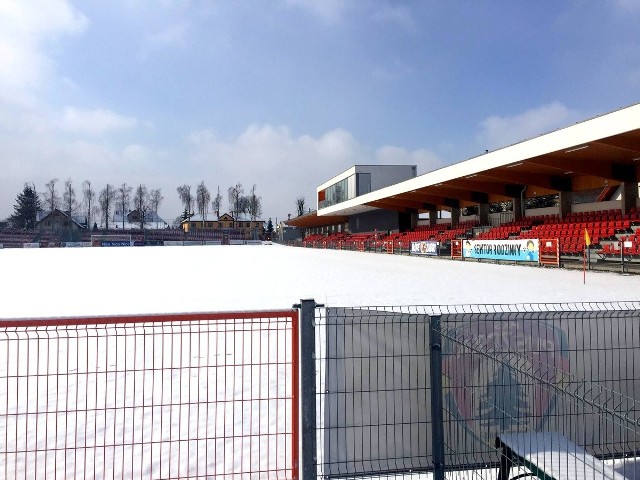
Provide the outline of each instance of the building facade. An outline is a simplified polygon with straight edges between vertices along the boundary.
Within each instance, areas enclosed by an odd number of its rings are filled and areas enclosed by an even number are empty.
[[[201,214],[194,215],[188,219],[181,222],[182,227],[185,233],[203,230],[223,232],[233,230],[240,233],[241,237],[246,240],[261,239],[264,237],[264,221],[259,219],[253,220],[240,217],[236,219],[229,214],[225,213],[216,219],[215,216],[209,217],[205,217]]]

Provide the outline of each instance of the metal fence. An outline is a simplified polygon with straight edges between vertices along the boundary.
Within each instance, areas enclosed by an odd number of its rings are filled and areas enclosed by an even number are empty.
[[[0,321],[0,478],[317,478],[506,478],[533,473],[543,478],[634,478],[640,439],[640,303],[360,307],[321,307],[306,299],[295,309],[282,311]]]
[[[547,471],[559,466],[568,477],[588,479],[590,472],[599,472],[597,478],[632,478],[640,443],[640,303],[592,304],[498,305],[326,308],[315,308],[315,393],[317,457],[315,475],[325,478],[365,478],[376,476],[455,478],[495,478],[510,469],[512,475],[525,475],[532,470],[543,478],[553,478]],[[526,450],[539,453],[537,458],[527,457]],[[312,457],[303,450],[303,464]],[[310,401],[303,395],[303,410]],[[545,453],[540,445],[552,445]]]
[[[21,320],[0,321],[0,445],[0,478],[298,478],[298,311],[281,311],[118,317]]]

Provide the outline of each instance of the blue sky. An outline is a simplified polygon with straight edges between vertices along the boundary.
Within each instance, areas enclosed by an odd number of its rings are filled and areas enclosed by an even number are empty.
[[[204,182],[213,192],[219,187],[226,201],[226,188],[240,181],[247,191],[254,183],[263,201],[263,218],[281,219],[295,211],[295,197],[302,196],[314,207],[315,186],[355,164],[417,164],[419,174],[640,101],[640,0],[505,2],[496,1],[278,0],[271,1],[123,0],[0,0],[0,206],[0,219],[9,215],[24,182],[33,182],[40,192],[51,178],[72,179],[77,190],[87,178],[99,191],[107,182],[161,188],[165,199],[159,210],[162,217],[172,221],[181,211],[176,186]]]

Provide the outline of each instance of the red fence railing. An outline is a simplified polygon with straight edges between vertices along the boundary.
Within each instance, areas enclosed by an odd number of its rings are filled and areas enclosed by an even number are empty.
[[[296,310],[260,312],[216,313],[0,321],[0,478],[298,478],[298,314]]]

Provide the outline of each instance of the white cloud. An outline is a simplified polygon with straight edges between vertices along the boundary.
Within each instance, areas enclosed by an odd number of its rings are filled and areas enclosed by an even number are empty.
[[[493,116],[487,118],[480,123],[480,133],[476,136],[481,148],[491,150],[528,139],[554,130],[565,126],[580,118],[578,112],[571,110],[558,101],[509,117]]]
[[[206,130],[194,132],[187,139],[192,150],[190,158],[191,169],[200,172],[209,172],[209,178],[194,178],[187,181],[194,184],[202,179],[213,191],[219,185],[225,198],[227,187],[240,181],[247,189],[255,182],[263,199],[265,215],[282,217],[295,211],[295,198],[304,195],[309,206],[315,209],[315,190],[318,185],[356,164],[416,164],[420,173],[442,166],[439,158],[433,153],[423,149],[412,151],[403,148],[387,145],[375,150],[368,149],[357,141],[350,132],[340,129],[330,131],[318,137],[307,135],[294,136],[287,127],[268,125],[252,125],[236,138],[229,140],[220,140],[213,132]]]
[[[374,79],[384,82],[391,82],[403,79],[413,72],[412,68],[396,59],[390,66],[376,66],[371,73]]]
[[[324,21],[330,23],[336,23],[340,21],[353,3],[345,0],[285,0],[285,3],[291,6],[302,8],[307,10],[320,18]]]
[[[415,23],[409,8],[404,5],[396,5],[384,4],[373,13],[372,20],[379,23],[388,23],[395,24],[408,31],[415,31]]]
[[[387,145],[379,148],[376,152],[375,156],[377,164],[413,165],[417,165],[419,175],[432,171],[443,166],[442,160],[434,153],[425,149],[419,149],[411,151],[401,147],[391,146]]]
[[[625,12],[640,12],[640,2],[637,0],[615,0],[614,4],[619,8]]]
[[[145,54],[150,50],[162,49],[168,47],[183,47],[187,44],[186,39],[189,29],[189,25],[184,22],[175,24],[168,27],[162,31],[149,35],[146,40],[145,45]]]
[[[85,16],[74,8],[66,0],[35,0],[31,1],[15,0],[3,0],[0,4],[0,72],[0,96],[26,102],[33,101],[32,90],[41,86],[50,75],[53,69],[53,62],[42,46],[44,42],[65,35],[82,33],[87,27],[88,22]]]
[[[103,109],[84,110],[72,107],[66,107],[63,112],[60,127],[64,130],[83,135],[101,135],[116,130],[125,130],[134,128],[138,126],[138,122],[135,118],[122,116],[111,111]]]

